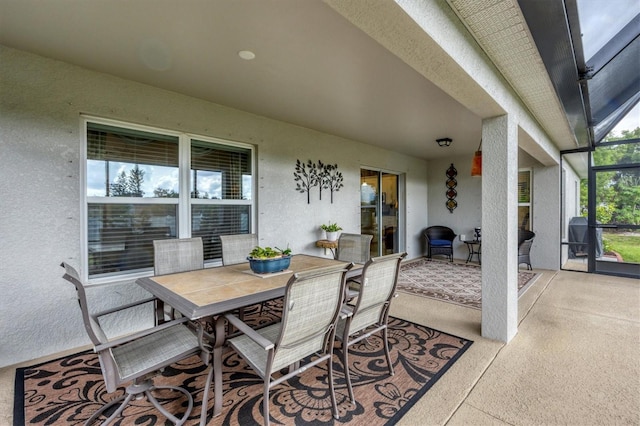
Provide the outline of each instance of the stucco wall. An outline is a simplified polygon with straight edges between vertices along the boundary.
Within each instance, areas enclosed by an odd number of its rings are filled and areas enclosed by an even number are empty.
[[[428,162],[428,219],[424,226],[441,225],[450,227],[459,235],[465,235],[471,240],[474,227],[481,227],[482,204],[481,195],[482,178],[470,176],[471,157],[463,156],[446,159],[432,160]],[[533,231],[537,233],[531,253],[532,267],[544,269],[559,269],[560,253],[558,232],[560,228],[559,217],[559,166],[546,167],[540,165],[532,167],[533,197]],[[458,206],[451,214],[446,207],[446,179],[445,172],[452,163],[457,170],[457,198]],[[463,260],[468,257],[467,246],[458,239],[454,243],[454,258]],[[422,242],[423,252],[426,256],[426,243]]]
[[[432,160],[428,162],[428,197],[430,201],[428,207],[428,218],[424,227],[428,226],[439,225],[450,227],[458,236],[465,235],[468,239],[472,239],[475,227],[480,227],[482,208],[481,192],[482,180],[478,177],[472,177],[470,173],[472,156],[458,156],[445,159]],[[457,171],[456,199],[458,206],[452,213],[447,209],[446,204],[447,199],[446,194],[446,171],[452,163]],[[467,260],[468,252],[466,245],[458,237],[454,243],[454,258]],[[426,241],[423,245],[426,256]],[[474,255],[473,260],[478,260]]]
[[[580,177],[571,166],[568,162],[564,162],[562,168],[563,201],[562,212],[563,221],[562,226],[562,241],[568,242],[568,232],[570,220],[574,217],[581,216],[580,207],[581,200],[580,187]],[[568,245],[564,245],[561,249],[561,264],[564,264],[568,259],[569,254]]]
[[[533,167],[533,230],[536,234],[530,255],[533,268],[556,270],[560,268],[560,226],[560,166],[545,167]]]
[[[2,209],[0,220],[0,288],[2,292],[0,312],[0,367],[89,343],[82,326],[80,313],[72,286],[62,279],[61,260],[80,268],[80,215],[81,211],[80,152],[83,139],[80,129],[80,113],[254,144],[257,148],[257,230],[261,243],[289,244],[295,252],[322,255],[323,251],[314,246],[319,224],[335,220],[347,231],[358,231],[360,218],[359,172],[363,166],[406,174],[406,250],[412,259],[422,254],[420,232],[424,226],[427,207],[427,162],[373,147],[132,82],[0,46],[0,186]],[[296,159],[337,163],[344,176],[344,188],[334,194],[333,205],[326,196],[320,203],[316,197],[308,204],[304,195],[295,191],[293,172]],[[90,302],[96,310],[147,295],[131,280],[90,287]],[[144,325],[138,312],[109,327],[114,334]]]

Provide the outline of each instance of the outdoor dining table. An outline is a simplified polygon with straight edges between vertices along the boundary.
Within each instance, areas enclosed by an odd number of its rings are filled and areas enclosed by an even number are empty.
[[[284,296],[286,285],[292,274],[318,268],[349,263],[332,259],[301,254],[292,256],[289,268],[284,271],[267,274],[254,274],[246,263],[157,276],[139,278],[135,282],[148,291],[161,301],[169,305],[191,320],[210,318],[214,321],[215,339],[213,350],[214,382],[214,416],[220,415],[222,407],[222,374],[220,370],[225,334],[224,318],[221,314],[279,297]],[[363,265],[355,265],[347,272],[347,279],[361,274]]]

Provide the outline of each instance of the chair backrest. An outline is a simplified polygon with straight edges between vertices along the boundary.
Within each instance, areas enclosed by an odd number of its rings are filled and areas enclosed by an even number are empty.
[[[535,237],[535,233],[531,231],[527,230],[519,230],[518,233],[518,247],[520,247],[525,241],[533,239]]]
[[[94,345],[98,345],[102,343],[106,343],[108,340],[104,332],[97,321],[89,314],[85,289],[83,282],[82,282],[76,269],[64,262],[60,265],[65,269],[65,274],[63,278],[70,282],[75,286],[84,324],[85,329],[91,340]]]
[[[237,234],[235,235],[221,235],[220,237],[222,249],[222,261],[223,265],[231,265],[241,263],[248,262],[247,258],[249,254],[258,244],[257,234]]]
[[[154,271],[155,275],[161,275],[196,270],[204,268],[204,264],[203,245],[202,238],[198,237],[194,238],[174,239],[153,240],[154,252]]]
[[[448,227],[442,226],[431,226],[425,229],[424,234],[428,240],[445,240],[452,241],[456,239],[456,235],[452,229]]]
[[[395,294],[400,266],[402,260],[408,253],[396,253],[394,254],[371,258],[364,266],[357,300],[353,312],[349,333],[352,334],[374,324],[381,323],[386,323],[391,300]]]
[[[366,263],[370,258],[370,248],[373,236],[368,234],[360,234],[342,233],[339,238],[336,259],[344,261],[362,264]]]
[[[289,280],[286,288],[283,305],[282,324],[279,336],[276,341],[275,350],[271,372],[292,364],[314,353],[326,350],[329,340],[334,338],[336,320],[344,300],[345,274],[353,264],[327,267],[294,274]]]
[[[530,251],[535,235],[533,232],[525,230],[520,230],[518,236],[519,240],[518,249],[518,256],[526,255],[524,256],[529,255]]]

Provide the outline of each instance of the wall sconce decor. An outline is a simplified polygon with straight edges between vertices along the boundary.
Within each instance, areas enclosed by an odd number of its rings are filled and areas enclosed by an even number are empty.
[[[474,156],[472,160],[471,171],[471,176],[481,176],[482,174],[482,152],[481,150],[482,140],[481,140],[477,151],[475,151]]]
[[[439,138],[441,139],[436,139],[437,144],[441,147],[447,147],[451,145],[452,139],[450,138]]]
[[[457,175],[457,171],[452,163],[450,167],[446,172],[447,179],[446,184],[447,189],[446,193],[447,199],[446,206],[450,213],[453,213],[453,211],[457,206],[457,202],[455,199],[457,195],[457,191],[454,189],[457,185],[456,177]]]

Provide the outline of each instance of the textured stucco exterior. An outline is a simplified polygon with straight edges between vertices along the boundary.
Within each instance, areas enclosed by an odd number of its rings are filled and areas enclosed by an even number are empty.
[[[482,333],[485,337],[508,342],[517,333],[517,291],[517,225],[517,125],[513,117],[507,115],[483,121],[483,140],[491,140],[493,144],[488,144],[484,150],[487,155],[483,157],[482,202],[483,206],[482,217],[483,230],[482,313]]]
[[[471,176],[470,171],[472,158],[468,156],[462,156],[449,159],[428,161],[428,183],[429,191],[428,196],[429,202],[427,226],[438,225],[450,227],[458,236],[466,235],[468,239],[472,239],[475,227],[481,227],[482,201],[482,178]],[[453,164],[457,171],[456,186],[457,195],[455,199],[459,206],[451,212],[447,209],[446,204],[447,199],[446,194],[447,190],[446,183],[447,178],[445,172]],[[467,247],[458,237],[454,242],[454,259],[467,259],[468,253]],[[472,260],[477,261],[475,255]]]
[[[81,146],[84,140],[80,128],[81,113],[96,116],[253,144],[257,153],[257,231],[261,243],[289,244],[294,252],[325,255],[314,243],[318,238],[318,226],[330,220],[339,222],[345,231],[358,232],[360,225],[360,167],[386,169],[406,176],[405,249],[411,259],[422,255],[420,233],[424,225],[427,206],[427,165],[425,161],[232,109],[0,46],[0,155],[2,214],[0,222],[1,256],[0,289],[2,293],[0,366],[88,344],[73,288],[62,279],[61,260],[81,268]],[[313,197],[309,205],[305,196],[295,191],[293,172],[296,159],[337,163],[344,176],[344,188],[334,194],[334,203]],[[147,296],[131,279],[123,282],[94,285],[89,290],[90,304],[97,310]],[[140,321],[140,312],[134,312],[127,318],[106,327],[116,335],[147,324]]]
[[[335,220],[348,232],[360,231],[360,171],[362,167],[399,173],[405,185],[401,198],[405,206],[400,219],[406,234],[399,236],[410,260],[426,253],[422,230],[430,224],[448,224],[460,234],[468,234],[481,223],[483,228],[483,332],[490,330],[485,336],[507,341],[513,337],[517,328],[516,298],[510,284],[515,281],[517,156],[518,146],[544,165],[534,168],[534,224],[552,224],[536,237],[534,267],[558,267],[559,245],[554,229],[559,229],[558,150],[510,86],[444,0],[384,2],[326,0],[331,7],[483,120],[483,155],[486,166],[481,180],[468,176],[470,156],[427,161],[271,119],[0,46],[0,189],[2,193],[0,287],[2,293],[0,366],[87,344],[73,290],[61,277],[61,260],[81,268],[83,200],[81,170],[83,137],[80,123],[82,114],[251,144],[256,148],[256,221],[254,229],[263,244],[288,244],[294,252],[327,255],[315,245],[319,224]],[[343,188],[334,195],[334,203],[314,197],[308,205],[305,195],[295,191],[293,172],[296,159],[337,163],[345,179]],[[147,296],[132,280],[92,285],[89,296],[94,310]],[[452,162],[458,169],[458,208],[451,215],[444,205],[444,172]],[[141,311],[108,326],[116,334],[147,324],[139,321]],[[502,131],[488,130],[490,122],[504,118],[509,122]],[[454,253],[457,258],[466,258],[466,247],[458,242]]]

